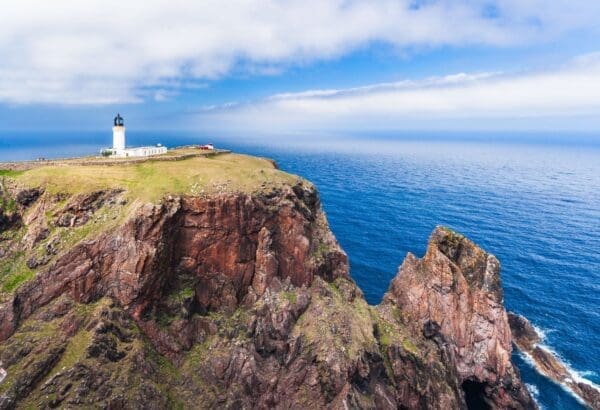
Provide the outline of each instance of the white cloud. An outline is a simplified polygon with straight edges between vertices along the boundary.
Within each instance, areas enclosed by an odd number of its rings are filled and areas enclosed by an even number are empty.
[[[102,104],[138,101],[147,97],[143,90],[166,81],[185,79],[206,80],[223,77],[240,65],[251,73],[279,72],[283,68],[316,60],[335,58],[376,41],[400,47],[480,44],[502,46],[548,40],[572,30],[589,30],[597,28],[600,2],[584,0],[501,0],[493,8],[494,0],[447,0],[429,1],[407,0],[204,0],[200,1],[182,0],[52,0],[5,0],[0,8],[0,101],[14,103]]]
[[[285,131],[402,129],[408,127],[435,128],[435,121],[462,120],[463,125],[470,120],[512,120],[546,117],[561,118],[583,116],[600,116],[600,53],[580,57],[565,66],[549,71],[523,73],[519,75],[509,75],[498,73],[460,74],[422,80],[380,84],[348,89],[332,90],[313,90],[297,93],[279,94],[263,100],[245,104],[234,104],[202,110],[196,115],[198,123],[222,131]]]

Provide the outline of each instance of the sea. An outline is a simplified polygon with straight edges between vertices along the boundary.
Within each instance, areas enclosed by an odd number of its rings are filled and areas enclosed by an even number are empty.
[[[583,380],[600,385],[600,134],[453,132],[408,132],[389,134],[327,136],[237,137],[219,138],[187,132],[140,132],[128,134],[128,145],[161,143],[169,147],[212,142],[219,148],[273,158],[283,170],[300,175],[316,184],[331,227],[350,260],[351,274],[371,304],[378,304],[407,252],[420,256],[424,254],[429,236],[436,225],[444,225],[462,233],[499,258],[501,265],[506,308],[525,316],[544,334],[544,344],[557,354]],[[64,157],[94,154],[111,142],[111,133],[105,132],[0,132],[0,161]],[[542,409],[575,409],[584,408],[570,392],[537,373],[528,359],[515,352],[514,357],[522,376]]]

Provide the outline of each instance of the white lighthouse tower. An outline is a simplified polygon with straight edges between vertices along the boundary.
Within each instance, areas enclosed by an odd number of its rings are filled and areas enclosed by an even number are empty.
[[[156,146],[147,146],[126,148],[125,130],[123,118],[119,114],[114,118],[113,135],[113,147],[104,149],[100,152],[102,156],[127,157],[146,157],[156,155],[164,154],[167,152],[167,148],[158,143]]]
[[[125,152],[125,129],[123,119],[118,113],[114,119],[113,134],[113,149],[114,155],[119,156],[124,156]]]

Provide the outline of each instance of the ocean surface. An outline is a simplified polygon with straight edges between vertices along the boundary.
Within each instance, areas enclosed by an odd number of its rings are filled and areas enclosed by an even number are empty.
[[[506,307],[529,318],[545,335],[545,343],[583,378],[600,385],[600,135],[583,137],[566,135],[419,133],[389,136],[331,138],[320,140],[316,138],[230,139],[222,140],[191,134],[151,133],[128,133],[128,143],[134,145],[162,143],[168,146],[213,142],[219,147],[275,159],[283,170],[301,175],[316,184],[333,231],[350,258],[352,275],[371,304],[378,304],[407,252],[422,256],[425,252],[428,236],[437,224],[442,224],[459,231],[498,257],[501,262]],[[112,142],[110,131],[102,133],[0,133],[0,161],[60,157],[95,153]],[[583,407],[565,390],[537,373],[526,359],[515,353],[515,359],[526,382],[543,409],[575,409]]]

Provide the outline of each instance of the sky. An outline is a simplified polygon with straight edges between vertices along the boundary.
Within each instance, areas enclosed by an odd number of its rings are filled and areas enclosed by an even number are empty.
[[[114,113],[121,112],[128,127],[140,130],[186,130],[228,135],[332,134],[418,130],[483,130],[600,131],[600,2],[593,0],[259,0],[130,0],[126,2],[110,0],[4,0],[0,12],[0,131],[31,130],[101,130],[109,127]]]

